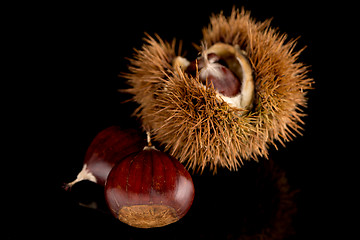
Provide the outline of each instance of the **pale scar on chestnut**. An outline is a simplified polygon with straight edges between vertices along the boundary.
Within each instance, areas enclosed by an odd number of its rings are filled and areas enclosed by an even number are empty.
[[[171,207],[162,205],[155,204],[153,205],[137,205],[126,207],[121,208],[119,212],[119,220],[131,226],[141,228],[145,228],[162,227],[177,221],[180,220],[178,216],[175,209]]]

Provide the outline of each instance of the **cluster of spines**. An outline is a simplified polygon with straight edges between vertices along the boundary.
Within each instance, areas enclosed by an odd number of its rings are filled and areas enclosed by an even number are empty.
[[[202,170],[208,166],[215,172],[218,166],[225,167],[234,171],[242,164],[244,159],[255,159],[268,156],[268,144],[276,145],[276,141],[282,144],[295,136],[294,132],[301,134],[303,110],[307,102],[306,93],[311,87],[313,80],[307,77],[307,68],[304,64],[296,62],[302,50],[294,52],[296,40],[286,41],[287,36],[270,27],[270,20],[260,23],[250,18],[250,14],[244,10],[240,11],[234,9],[230,17],[226,18],[222,13],[210,19],[210,25],[203,29],[203,42],[208,46],[221,42],[239,46],[245,51],[252,66],[255,83],[255,97],[253,109],[245,114],[238,114],[240,110],[231,107],[217,96],[215,91],[211,86],[203,87],[198,78],[187,75],[182,69],[172,67],[172,60],[180,54],[181,50],[176,54],[176,43],[174,39],[171,44],[163,41],[160,37],[156,36],[157,40],[149,36],[145,39],[146,43],[141,50],[137,51],[135,57],[131,60],[130,73],[124,74],[133,88],[126,90],[134,95],[134,100],[140,104],[135,113],[142,119],[144,128],[151,130],[155,140],[161,143],[168,152],[186,164],[189,169]]]

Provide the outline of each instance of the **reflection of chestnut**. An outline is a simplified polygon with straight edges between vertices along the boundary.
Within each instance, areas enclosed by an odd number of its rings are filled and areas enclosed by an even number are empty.
[[[98,133],[91,143],[86,153],[82,170],[78,173],[76,180],[65,185],[66,190],[78,182],[84,180],[88,180],[103,186],[112,167],[119,161],[130,154],[141,151],[145,145],[145,141],[139,132],[134,129],[123,129],[118,126],[111,126]]]
[[[190,208],[194,197],[194,186],[190,175],[184,167],[174,158],[152,147],[146,147],[140,153],[132,155],[124,159],[115,166],[111,171],[108,177],[105,187],[105,195],[107,203],[113,214],[121,221],[133,227],[146,228],[161,227],[177,221],[185,215]]]

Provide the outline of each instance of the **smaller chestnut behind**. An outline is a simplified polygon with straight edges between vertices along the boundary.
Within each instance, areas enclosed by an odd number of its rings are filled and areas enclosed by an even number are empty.
[[[75,184],[83,180],[88,180],[96,183],[102,186],[104,186],[109,173],[116,163],[129,155],[142,150],[146,143],[140,133],[135,129],[123,129],[118,126],[111,126],[98,133],[91,143],[86,152],[82,170],[78,173],[77,178],[73,181],[64,185],[64,189],[70,189]]]
[[[86,153],[84,162],[89,170],[96,178],[98,184],[104,186],[109,173],[116,163],[116,162],[120,161],[125,157],[133,153],[141,151],[146,144],[146,142],[140,132],[134,129],[123,129],[118,126],[112,126],[105,129],[98,134],[94,139],[90,145]]]

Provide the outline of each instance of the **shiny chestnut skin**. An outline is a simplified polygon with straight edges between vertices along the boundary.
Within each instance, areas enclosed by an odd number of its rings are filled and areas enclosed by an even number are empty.
[[[240,93],[241,86],[241,82],[229,68],[224,60],[214,53],[210,53],[205,56],[200,57],[196,60],[191,62],[187,68],[186,72],[194,77],[196,76],[196,67],[198,68],[199,74],[199,79],[204,85],[208,84],[212,84],[215,89],[220,93],[225,96],[229,97],[233,97]]]
[[[191,207],[194,197],[194,187],[192,179],[190,175],[184,167],[174,158],[152,147],[146,147],[140,153],[131,155],[120,162],[112,169],[108,177],[105,187],[105,195],[106,201],[113,215],[121,221],[133,227],[144,228],[161,227],[177,221],[185,215]]]
[[[118,126],[111,126],[98,133],[89,146],[85,155],[83,167],[76,180],[65,185],[65,189],[69,189],[76,183],[83,180],[90,180],[100,185],[104,186],[108,175],[116,163],[131,154],[137,152],[141,151],[146,144],[145,140],[137,130],[133,129],[124,129]]]
[[[90,145],[85,155],[84,164],[87,164],[87,167],[97,179],[97,184],[104,185],[106,180],[109,173],[116,163],[131,154],[142,150],[146,143],[145,139],[134,129],[123,129],[118,126],[112,126],[105,129],[98,134],[94,139]]]

